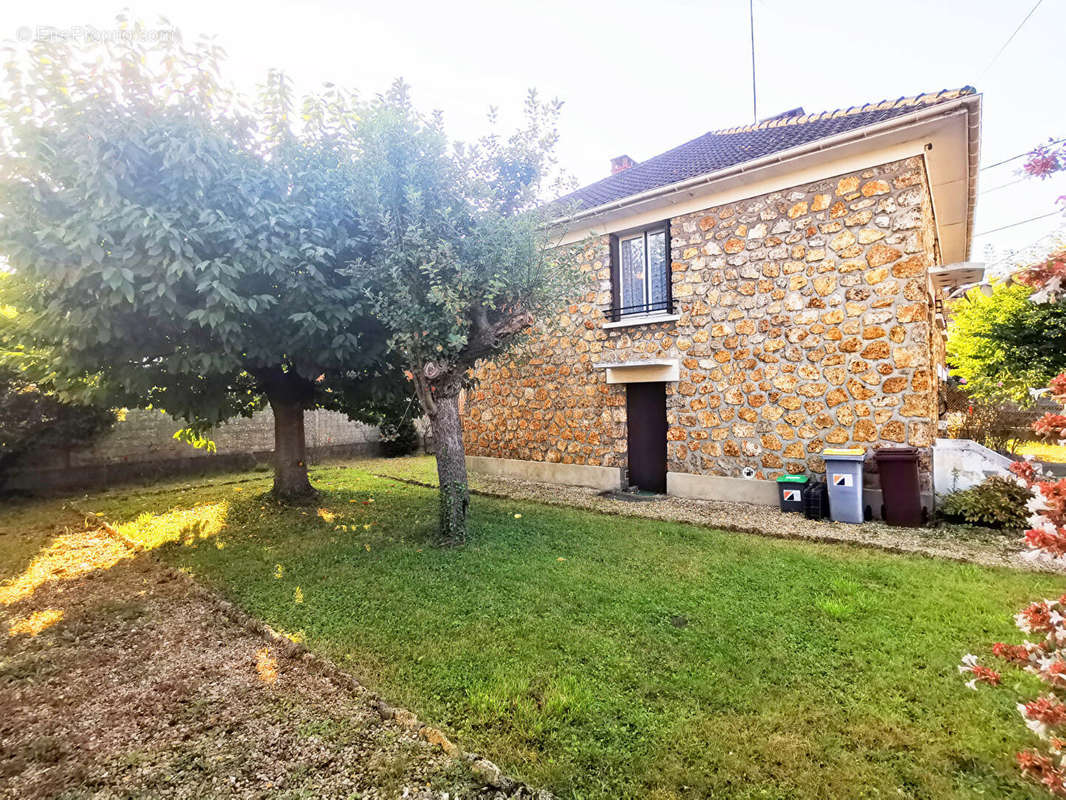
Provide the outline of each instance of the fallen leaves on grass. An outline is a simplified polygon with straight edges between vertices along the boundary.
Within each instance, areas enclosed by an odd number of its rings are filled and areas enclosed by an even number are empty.
[[[0,796],[32,800],[63,796],[202,798],[331,797],[487,798],[494,794],[471,785],[448,758],[400,727],[382,722],[373,697],[300,660],[284,658],[285,649],[225,617],[216,601],[144,554],[135,553],[103,530],[53,534],[23,572],[1,586],[0,629],[22,634],[5,641],[0,697],[3,758]],[[304,641],[304,631],[282,634],[294,642]],[[7,529],[0,524],[0,535],[24,535]]]
[[[44,584],[54,581],[75,579],[95,571],[109,569],[121,560],[131,557],[131,552],[126,546],[103,531],[92,529],[62,534],[55,539],[36,556],[21,574],[0,586],[0,605],[9,605],[28,598]]]
[[[271,654],[269,648],[265,647],[258,650],[256,654],[256,669],[260,679],[265,683],[270,684],[274,684],[278,679],[278,662],[276,657]]]

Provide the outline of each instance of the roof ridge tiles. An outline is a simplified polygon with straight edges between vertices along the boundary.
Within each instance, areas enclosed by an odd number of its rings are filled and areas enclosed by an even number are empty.
[[[916,110],[977,92],[971,85],[958,88],[898,97],[865,104],[786,117],[777,116],[758,122],[709,131],[641,162],[628,169],[589,184],[560,199],[560,203],[573,202],[586,209],[612,202],[685,179],[710,173],[773,153],[863,127],[903,116]]]
[[[800,124],[857,114],[923,105],[929,105],[967,95],[975,94],[976,90],[971,85],[954,89],[946,89],[913,95],[904,95],[894,99],[885,99],[860,105],[814,112],[784,119],[772,118],[758,122],[712,130],[707,133],[714,134],[731,134],[766,129],[784,124]]]

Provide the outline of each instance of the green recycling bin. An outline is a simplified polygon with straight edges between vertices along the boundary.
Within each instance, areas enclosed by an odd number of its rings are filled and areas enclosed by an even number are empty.
[[[862,477],[865,452],[862,448],[831,448],[823,451],[822,455],[825,462],[829,495],[830,515],[833,521],[852,523],[860,523],[864,522]]]
[[[804,511],[803,491],[808,481],[808,477],[804,475],[785,474],[777,478],[777,484],[779,492],[779,503],[781,512],[800,512]]]

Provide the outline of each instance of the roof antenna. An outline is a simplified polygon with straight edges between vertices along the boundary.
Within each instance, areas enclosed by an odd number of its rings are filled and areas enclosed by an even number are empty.
[[[749,0],[749,19],[751,38],[752,85],[753,123],[758,124],[757,105],[756,76],[755,46],[753,4],[754,0]]]

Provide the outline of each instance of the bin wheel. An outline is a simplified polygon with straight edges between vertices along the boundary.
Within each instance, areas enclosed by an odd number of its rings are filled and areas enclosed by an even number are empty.
[[[880,517],[883,522],[886,518],[886,511],[885,506],[883,503],[880,508]]]

